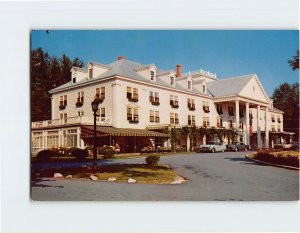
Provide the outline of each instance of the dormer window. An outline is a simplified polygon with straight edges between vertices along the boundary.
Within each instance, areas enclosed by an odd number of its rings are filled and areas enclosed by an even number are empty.
[[[89,79],[93,78],[93,68],[89,68],[88,71],[89,75]]]
[[[170,79],[170,85],[174,86],[175,84],[175,77],[171,76]]]
[[[154,71],[150,71],[150,78],[153,82],[155,79],[155,72]]]
[[[192,89],[192,82],[190,81],[187,82],[187,87],[188,89]]]
[[[76,78],[75,76],[72,80],[73,83],[76,83]]]

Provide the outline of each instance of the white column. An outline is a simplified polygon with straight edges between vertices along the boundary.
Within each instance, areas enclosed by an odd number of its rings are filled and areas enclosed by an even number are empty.
[[[59,107],[57,106],[55,106],[55,102],[53,96],[51,98],[51,118],[52,120],[55,119],[55,107]]]
[[[246,103],[246,113],[245,111],[246,117],[246,130],[245,143],[246,145],[250,145],[250,129],[249,114],[249,103]]]
[[[261,148],[261,135],[260,120],[260,105],[258,105],[257,108],[257,148]]]
[[[265,114],[266,112],[265,125],[265,148],[269,148],[269,116],[268,107],[266,107]]]
[[[77,148],[81,148],[80,141],[80,127],[77,127]]]
[[[236,129],[237,133],[240,133],[239,124],[240,126],[239,122],[240,124],[239,108],[239,102],[237,99],[235,102],[235,116],[236,120],[235,118],[236,125]],[[237,141],[240,141],[240,137],[238,134],[237,139]]]
[[[187,151],[190,151],[190,138],[188,134],[187,137]]]
[[[117,107],[117,84],[112,84],[112,98],[113,102],[112,107],[112,122],[114,127],[116,127],[117,119],[116,111]]]

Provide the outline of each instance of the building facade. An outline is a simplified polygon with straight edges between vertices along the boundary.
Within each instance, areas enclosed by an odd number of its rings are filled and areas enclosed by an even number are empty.
[[[32,150],[62,146],[83,148],[91,143],[93,119],[91,103],[95,98],[100,100],[97,122],[97,138],[99,138],[99,144],[112,145],[116,143],[120,144],[124,151],[138,151],[145,145],[170,146],[170,137],[166,129],[187,127],[222,128],[230,129],[236,131],[236,139],[257,148],[271,147],[287,133],[283,132],[283,112],[273,107],[272,101],[267,95],[257,75],[253,74],[217,80],[217,75],[203,70],[182,74],[180,64],[173,70],[160,70],[154,64],[144,65],[128,60],[121,55],[115,62],[107,65],[93,62],[89,62],[85,68],[72,67],[71,72],[71,81],[51,90],[51,109],[52,119],[39,122],[32,122]],[[208,139],[200,134],[195,143],[196,145],[205,144]],[[189,148],[187,135],[183,135],[178,143]],[[228,139],[224,138],[224,143],[228,143]]]

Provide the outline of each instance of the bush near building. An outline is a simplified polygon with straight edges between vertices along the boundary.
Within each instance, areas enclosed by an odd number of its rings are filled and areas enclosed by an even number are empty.
[[[299,169],[299,152],[295,151],[282,151],[274,149],[266,149],[264,150],[258,150],[256,155],[255,158],[255,159],[266,162],[279,165],[283,165],[287,166],[298,167]]]
[[[157,165],[160,159],[160,156],[158,155],[150,155],[146,157],[145,160],[147,164],[148,165]]]
[[[113,159],[116,153],[114,148],[111,146],[104,146],[103,148],[102,146],[102,150],[103,158],[106,159]]]

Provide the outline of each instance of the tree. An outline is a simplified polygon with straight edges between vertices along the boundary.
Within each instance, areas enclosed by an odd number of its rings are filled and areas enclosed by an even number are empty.
[[[54,88],[63,84],[71,81],[71,75],[70,71],[72,66],[83,67],[84,64],[83,61],[76,57],[72,62],[67,55],[63,54],[59,60],[56,56],[50,57],[48,53],[44,52],[42,48],[38,48],[31,51],[31,121],[37,121],[46,120],[51,118],[51,96],[48,91]]]
[[[275,89],[271,98],[273,99],[273,105],[284,112],[283,125],[283,127],[284,131],[293,132],[295,133],[295,137],[298,138],[299,136],[299,83],[297,82],[293,84],[284,83],[282,84],[277,88]]]
[[[293,70],[299,69],[299,50],[297,50],[296,53],[295,57],[294,55],[293,58],[290,60],[288,60],[289,65],[290,65]]]

